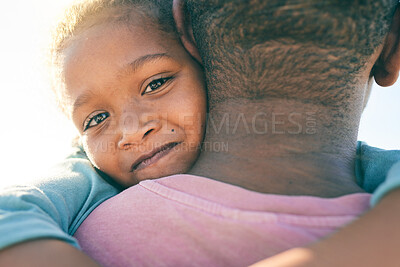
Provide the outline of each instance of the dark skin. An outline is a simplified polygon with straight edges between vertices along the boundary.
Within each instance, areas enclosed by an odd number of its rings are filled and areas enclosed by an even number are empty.
[[[343,159],[349,153],[353,155],[357,131],[354,122],[360,117],[363,104],[361,100],[345,110],[355,119],[348,121],[346,125],[341,125],[336,122],[331,127],[340,127],[354,125],[348,134],[350,138],[344,147],[337,146],[339,141],[324,143],[331,137],[329,129],[321,127],[318,132],[323,139],[300,136],[296,139],[292,136],[286,136],[281,139],[273,135],[262,137],[275,142],[274,149],[262,145],[265,140],[256,135],[248,136],[246,145],[243,144],[243,139],[226,131],[226,136],[218,135],[210,129],[206,140],[217,141],[222,139],[230,141],[230,157],[233,161],[226,160],[228,155],[211,153],[203,155],[193,169],[191,173],[214,177],[221,177],[221,181],[264,192],[287,194],[307,194],[328,197],[361,191],[355,184],[352,172],[352,163]],[[395,190],[390,194],[370,212],[335,235],[308,248],[291,250],[261,263],[261,266],[390,266],[398,258],[395,250],[399,247],[400,233],[398,226],[400,215],[397,211],[400,207],[400,190]],[[93,261],[69,245],[60,241],[50,240],[36,240],[11,247],[0,252],[0,266],[52,266],[97,266]],[[368,90],[369,78],[374,76],[379,85],[391,85],[396,81],[400,68],[399,11],[396,12],[390,33],[384,45],[371,56],[366,68],[360,76],[360,84],[356,88],[358,94],[363,95]],[[286,114],[291,110],[281,110],[282,105],[288,103],[286,99],[277,99],[264,103],[253,103],[249,109],[249,101],[228,101],[214,108],[213,113],[218,121],[218,115],[227,112],[234,114],[240,112],[252,115],[260,108],[270,107],[270,111]],[[207,74],[207,67],[211,61],[201,50],[204,45],[200,45],[200,53],[196,49],[190,28],[184,28],[182,38],[184,45],[193,56],[205,64],[208,84],[216,87],[226,81],[224,70],[217,70],[216,75]],[[334,166],[339,166],[342,170],[344,188],[332,187]],[[301,172],[295,172],[295,168],[287,168],[282,174],[282,168],[274,168],[277,158],[282,166],[289,166],[311,151],[311,156],[301,159]],[[260,147],[264,150],[249,161],[254,168],[243,166],[242,156],[252,156],[248,147]],[[315,109],[320,115],[329,115],[332,111],[322,105],[312,103],[307,108]],[[304,111],[303,101],[290,100],[290,106],[300,113]],[[282,175],[279,181],[261,179],[266,168],[270,170],[269,176]],[[214,92],[211,101],[216,103],[221,96]],[[306,187],[300,182],[305,179],[314,186]],[[247,133],[246,128],[237,128],[235,133]],[[287,180],[294,173],[300,178],[292,181]],[[237,172],[229,168],[230,164],[239,168]],[[245,181],[245,177],[254,177],[251,182]],[[178,26],[184,25],[183,21],[177,21]],[[279,131],[288,131],[288,128],[280,128]],[[322,162],[329,162],[329,164],[318,165]],[[354,95],[350,95],[355,100],[359,98]],[[240,77],[231,77],[240,81]],[[337,259],[343,260],[338,265]],[[217,163],[219,167],[210,164]],[[254,51],[256,58],[258,52]],[[231,105],[235,105],[234,111]],[[289,189],[288,184],[293,185]]]
[[[8,248],[0,252],[0,266],[33,266],[35,267],[46,266],[68,267],[73,266],[91,267],[100,266],[90,258],[80,251],[79,250],[64,242],[59,240],[52,240],[45,239],[41,240],[35,240],[22,243]]]

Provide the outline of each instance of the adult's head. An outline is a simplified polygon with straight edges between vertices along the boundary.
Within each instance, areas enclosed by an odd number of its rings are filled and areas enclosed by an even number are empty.
[[[398,28],[398,21],[395,21],[391,36],[387,37],[398,1],[392,0],[339,1],[335,0],[321,1],[312,0],[294,1],[254,1],[250,4],[236,1],[207,1],[175,0],[176,19],[186,19],[176,23],[187,48],[198,57],[190,43],[196,44],[207,73],[210,87],[211,104],[233,98],[238,99],[284,98],[307,101],[328,106],[337,106],[349,101],[354,90],[343,90],[351,85],[359,84],[365,72],[375,76],[379,85],[386,86],[393,84],[397,80],[398,71],[393,65],[394,49],[398,41],[393,35]],[[227,77],[225,81],[219,77]],[[182,9],[177,8],[183,5]]]
[[[184,44],[194,57],[201,58],[205,69],[209,98],[211,117],[220,127],[225,120],[224,113],[234,114],[234,121],[230,120],[229,131],[215,131],[222,128],[209,128],[206,140],[229,140],[230,154],[246,154],[242,162],[255,155],[264,160],[249,167],[264,165],[264,174],[270,174],[265,164],[271,157],[276,160],[270,168],[279,167],[271,174],[284,173],[290,168],[285,160],[291,158],[290,162],[298,168],[297,175],[290,171],[287,176],[299,175],[316,176],[336,172],[336,176],[349,176],[353,171],[354,156],[359,120],[374,77],[378,84],[385,86],[393,84],[397,78],[400,66],[399,23],[400,11],[395,12],[398,0],[328,1],[305,0],[301,1],[251,1],[251,4],[241,1],[210,1],[174,0],[175,18]],[[235,123],[240,116],[247,122],[247,128]],[[259,135],[264,124],[269,128]],[[311,170],[299,166],[311,166]],[[257,149],[247,149],[253,145]],[[264,113],[265,120],[259,114]]]

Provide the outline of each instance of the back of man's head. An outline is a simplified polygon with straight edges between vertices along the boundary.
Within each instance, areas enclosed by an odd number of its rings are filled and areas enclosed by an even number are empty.
[[[294,99],[310,103],[315,103],[325,106],[337,106],[356,99],[362,100],[364,93],[359,84],[371,70],[377,58],[376,53],[381,48],[389,29],[398,0],[272,0],[268,1],[256,0],[250,2],[234,0],[213,0],[209,1],[187,0],[186,5],[187,11],[191,16],[194,35],[204,63],[210,94],[211,107],[216,103],[231,98],[261,99],[270,98]]]

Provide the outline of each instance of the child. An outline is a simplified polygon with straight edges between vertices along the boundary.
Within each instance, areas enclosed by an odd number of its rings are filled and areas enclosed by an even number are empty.
[[[90,161],[102,174],[106,174],[125,189],[141,181],[186,172],[197,158],[204,131],[206,107],[205,89],[200,65],[188,55],[181,45],[168,16],[164,16],[163,9],[145,1],[122,1],[94,1],[73,7],[65,24],[60,27],[54,48],[55,61],[61,68],[62,88],[59,92],[63,108],[70,116],[80,133],[84,149]],[[12,208],[26,211],[24,232],[16,235],[21,228],[11,223],[23,221],[20,213],[8,213],[5,223],[0,221],[2,233],[13,233],[3,236],[2,247],[30,239],[45,237],[58,238],[79,246],[71,237],[82,222],[96,206],[119,191],[96,174],[84,158],[75,156],[64,163],[65,173],[59,173],[57,177],[41,181],[37,187],[19,188],[16,194],[5,195],[9,203],[15,203]],[[20,198],[21,194],[29,197]]]
[[[145,11],[127,1],[96,1],[92,3],[74,7],[70,14],[77,15],[77,23],[67,22],[59,27],[54,49],[55,62],[62,66],[63,91],[59,95],[63,96],[61,103],[72,119],[80,134],[84,149],[92,164],[124,187],[129,187],[143,180],[162,177],[188,171],[198,156],[204,131],[206,108],[206,96],[203,76],[200,65],[191,57],[181,45],[172,25],[157,21],[159,16],[156,7],[149,6]],[[103,4],[103,12],[96,13],[95,6]],[[75,9],[83,8],[84,12],[74,12]]]

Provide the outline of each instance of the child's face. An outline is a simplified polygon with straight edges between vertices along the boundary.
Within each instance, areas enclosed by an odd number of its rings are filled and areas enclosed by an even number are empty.
[[[142,180],[161,177],[174,174],[187,172],[196,159],[200,150],[200,144],[203,138],[206,109],[205,85],[201,68],[187,53],[178,41],[150,27],[144,28],[132,26],[128,27],[115,24],[103,24],[82,32],[66,50],[63,68],[66,90],[67,105],[71,108],[71,115],[74,123],[80,132],[86,153],[95,166],[112,177],[123,186],[130,186]]]

